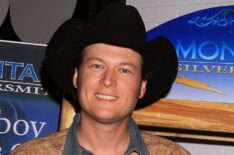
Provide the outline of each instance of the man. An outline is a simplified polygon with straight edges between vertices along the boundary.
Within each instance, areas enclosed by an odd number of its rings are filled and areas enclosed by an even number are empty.
[[[113,3],[106,7],[102,11],[92,23],[88,25],[79,20],[71,19],[67,21],[59,28],[50,41],[47,48],[45,60],[45,66],[53,80],[67,93],[72,93],[81,107],[81,111],[75,116],[71,127],[67,130],[56,133],[52,135],[34,140],[20,146],[11,153],[15,155],[24,154],[61,154],[70,155],[77,154],[92,155],[90,154],[101,155],[154,155],[158,154],[163,155],[180,155],[189,154],[186,150],[174,142],[139,131],[137,126],[131,117],[131,114],[137,104],[143,105],[151,103],[165,96],[169,91],[176,76],[178,64],[174,48],[168,40],[163,37],[159,37],[147,42],[145,28],[142,20],[137,10],[131,6],[127,6],[117,3]]]

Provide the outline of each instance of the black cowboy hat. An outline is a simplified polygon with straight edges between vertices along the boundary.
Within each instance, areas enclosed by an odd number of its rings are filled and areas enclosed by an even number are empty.
[[[132,6],[115,3],[109,5],[102,10],[91,24],[87,24],[79,19],[70,19],[64,22],[58,29],[52,37],[47,46],[45,59],[44,61],[45,67],[52,78],[65,92],[70,93],[74,90],[72,82],[72,78],[75,66],[80,59],[82,50],[87,46],[96,43],[103,43],[131,48],[142,56],[144,64],[148,69],[147,80],[147,87],[146,92],[143,98],[138,101],[142,103],[152,103],[167,95],[177,74],[178,62],[175,50],[169,40],[164,37],[160,36],[147,42],[146,37],[146,31],[141,17],[137,10]]]

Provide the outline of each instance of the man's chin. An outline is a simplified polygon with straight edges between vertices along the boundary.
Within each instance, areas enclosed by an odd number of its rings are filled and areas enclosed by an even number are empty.
[[[116,117],[118,116],[111,116],[104,115],[100,116],[93,116],[93,119],[95,119],[95,121],[100,122],[98,123],[109,125],[118,123],[123,122],[129,117],[127,116],[122,116]]]

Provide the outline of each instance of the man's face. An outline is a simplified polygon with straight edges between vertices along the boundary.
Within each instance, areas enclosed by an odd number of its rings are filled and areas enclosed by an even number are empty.
[[[104,123],[110,123],[127,118],[127,117],[134,109],[137,102],[139,98],[142,98],[145,92],[147,82],[141,80],[141,66],[142,62],[141,57],[138,53],[133,51],[132,49],[109,45],[108,44],[98,43],[89,46],[85,48],[83,60],[79,70],[76,69],[73,78],[73,82],[74,86],[78,89],[78,96],[83,115],[85,115],[97,121]]]

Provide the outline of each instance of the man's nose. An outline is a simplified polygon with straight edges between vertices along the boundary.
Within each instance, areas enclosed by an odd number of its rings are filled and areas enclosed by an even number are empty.
[[[117,82],[116,81],[116,75],[114,71],[109,69],[107,69],[103,74],[102,78],[100,82],[103,86],[107,87],[116,86]]]

